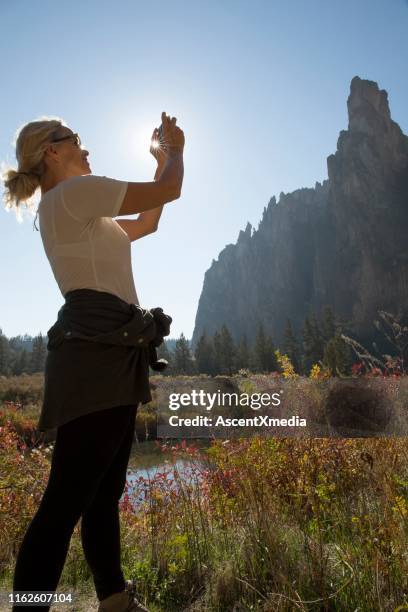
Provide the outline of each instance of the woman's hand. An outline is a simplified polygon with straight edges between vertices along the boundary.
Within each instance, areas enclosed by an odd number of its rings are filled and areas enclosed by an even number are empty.
[[[161,130],[161,135],[158,129],[153,130],[151,149],[150,150],[151,154],[155,157],[159,165],[163,165],[165,162],[169,153],[183,153],[185,139],[183,131],[176,125],[177,117],[171,117],[164,112],[162,112],[161,119],[162,119]]]
[[[164,111],[162,114],[163,137],[162,139],[165,146],[168,154],[176,153],[183,153],[184,146],[185,142],[184,133],[176,124],[177,119],[174,117],[167,116]]]
[[[156,160],[159,167],[164,165],[167,158],[167,152],[164,147],[160,146],[159,132],[158,128],[154,128],[151,139],[150,152]]]

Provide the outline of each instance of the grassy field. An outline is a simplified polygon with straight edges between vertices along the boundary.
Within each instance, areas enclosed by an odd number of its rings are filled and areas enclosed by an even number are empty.
[[[360,612],[408,610],[408,437],[329,438],[301,437],[242,438],[237,440],[214,440],[207,449],[199,449],[191,442],[165,444],[161,449],[170,462],[152,477],[138,479],[133,490],[127,489],[121,501],[122,564],[126,578],[136,578],[139,598],[147,603],[151,611],[219,611],[354,610]],[[47,482],[52,444],[42,444],[34,427],[39,408],[34,389],[29,396],[30,381],[22,380],[27,405],[15,408],[10,392],[6,399],[7,380],[2,379],[0,389],[3,399],[0,417],[0,539],[1,543],[0,562],[1,589],[10,591],[15,560],[20,542],[40,500]],[[74,531],[58,591],[78,593],[78,600],[72,608],[61,606],[52,610],[92,611],[97,609],[92,580],[81,549],[79,522]],[[254,376],[240,378],[239,388],[253,389],[286,385],[284,389],[303,402],[310,414],[321,414],[327,390],[318,379],[280,379]],[[384,382],[401,420],[407,407],[407,380],[406,376]],[[189,461],[191,479],[180,478],[174,461],[181,457]],[[155,406],[153,401],[145,410],[146,419],[154,422]],[[9,385],[18,390],[18,380],[9,380]],[[153,386],[159,387],[161,377],[153,377]],[[183,377],[185,386],[199,383]],[[133,497],[144,500],[135,508]],[[174,383],[180,388],[181,379]],[[143,421],[143,410],[138,417]]]

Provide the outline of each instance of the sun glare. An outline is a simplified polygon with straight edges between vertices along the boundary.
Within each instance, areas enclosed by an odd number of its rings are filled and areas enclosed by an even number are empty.
[[[160,145],[159,141],[152,140],[153,129],[160,126],[160,117],[156,118],[155,122],[153,116],[150,120],[147,118],[143,118],[134,131],[131,141],[131,145],[132,153],[139,161],[143,161],[149,163],[149,150],[152,145],[156,150]]]

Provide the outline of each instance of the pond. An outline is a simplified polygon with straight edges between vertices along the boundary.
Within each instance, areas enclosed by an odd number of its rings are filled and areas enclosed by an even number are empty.
[[[195,439],[187,442],[188,446],[193,446],[199,448],[201,453],[204,454],[206,460],[201,460],[196,457],[191,457],[187,454],[183,457],[174,458],[171,451],[162,452],[154,441],[148,441],[133,444],[127,470],[127,481],[129,485],[128,494],[133,495],[132,499],[136,506],[142,501],[141,497],[137,498],[134,494],[134,483],[141,477],[148,480],[155,478],[156,474],[162,472],[166,472],[168,480],[174,481],[174,474],[173,470],[176,469],[181,479],[187,482],[192,478],[191,469],[193,464],[198,465],[208,466],[208,458],[205,451],[210,447],[211,443],[210,439]],[[181,444],[179,440],[174,440],[171,445]]]

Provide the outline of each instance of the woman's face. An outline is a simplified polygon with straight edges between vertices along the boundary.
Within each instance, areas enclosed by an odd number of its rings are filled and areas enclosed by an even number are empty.
[[[81,147],[76,138],[73,131],[69,127],[61,126],[54,136],[54,139],[64,139],[57,142],[51,142],[47,148],[47,158],[48,164],[54,171],[67,176],[74,176],[87,174],[91,174],[91,169],[87,159],[89,152]],[[72,135],[72,138],[65,138]]]

